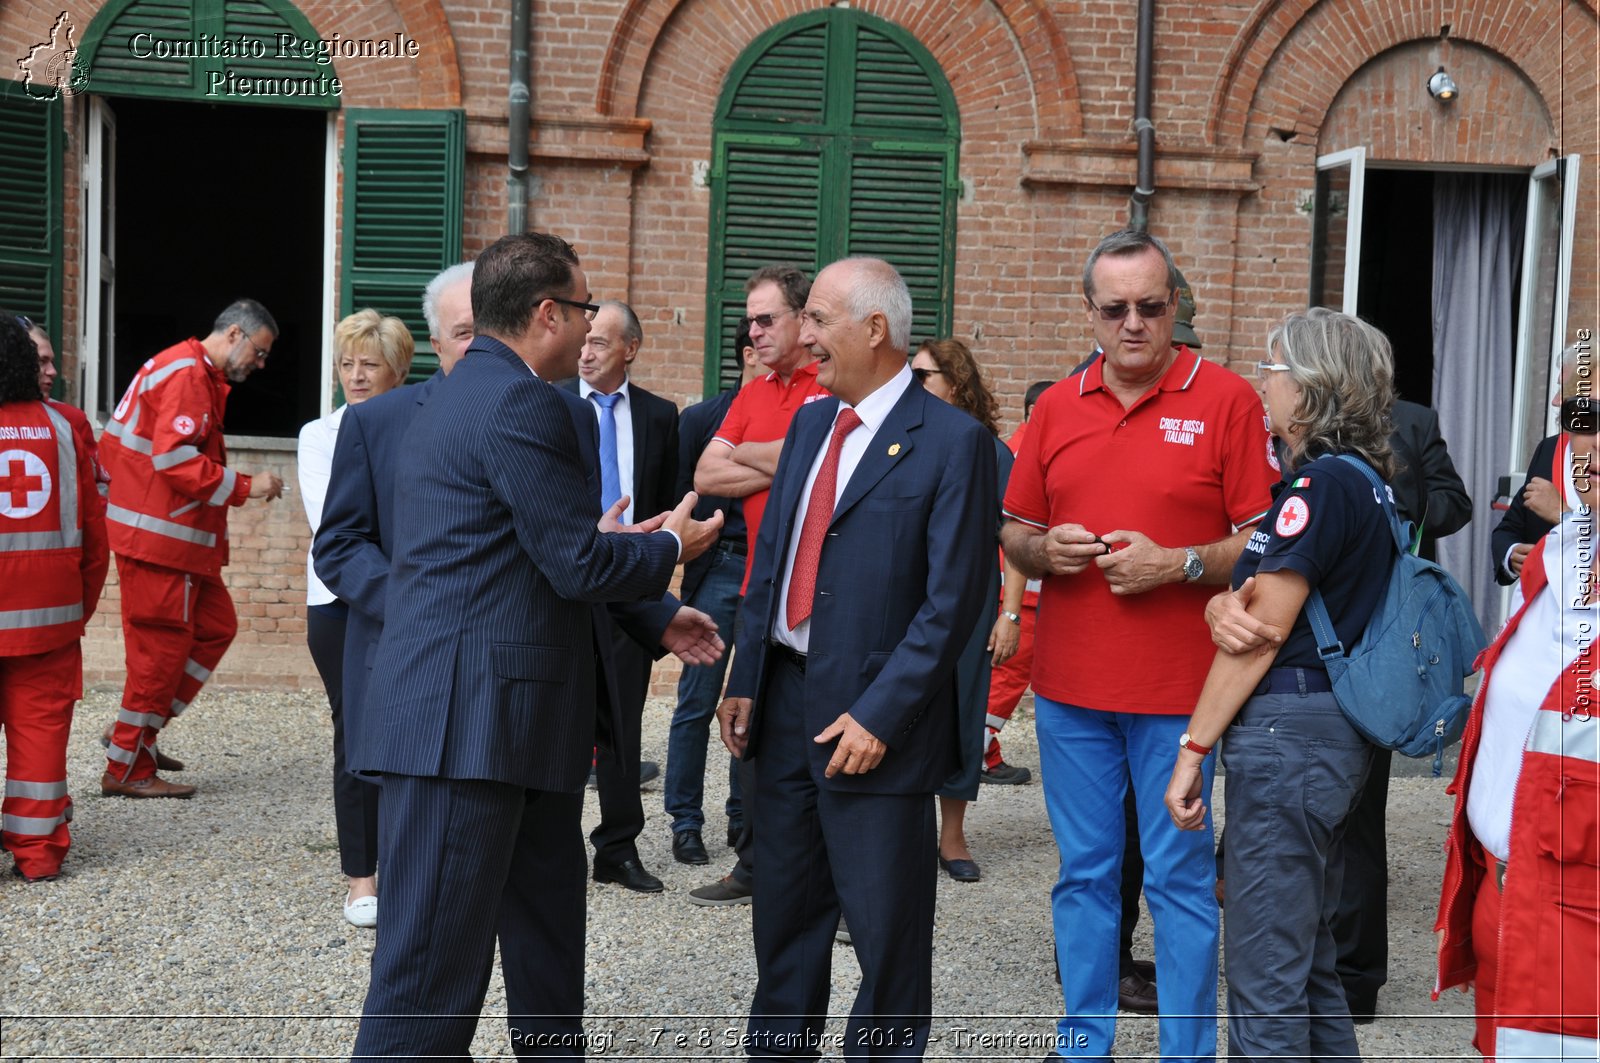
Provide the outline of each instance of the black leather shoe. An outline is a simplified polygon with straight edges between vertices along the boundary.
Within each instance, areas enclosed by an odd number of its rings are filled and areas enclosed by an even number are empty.
[[[709,855],[703,843],[700,830],[690,829],[674,833],[672,841],[672,850],[674,858],[680,863],[692,865],[704,865],[709,863]]]
[[[592,879],[597,882],[618,884],[636,892],[645,893],[657,893],[665,890],[662,881],[646,871],[638,859],[631,859],[618,864],[595,862]]]
[[[1159,1015],[1159,1006],[1156,986],[1136,973],[1122,977],[1119,981],[1118,990],[1118,1002],[1121,1009],[1143,1014]]]
[[[967,859],[947,860],[941,855],[938,860],[939,865],[949,876],[953,880],[960,882],[977,882],[981,880],[981,872],[979,867],[974,861]]]

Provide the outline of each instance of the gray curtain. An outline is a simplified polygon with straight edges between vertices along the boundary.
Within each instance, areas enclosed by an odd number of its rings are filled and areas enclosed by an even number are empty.
[[[1497,477],[1504,472],[1510,445],[1515,344],[1514,321],[1524,233],[1527,178],[1520,175],[1446,172],[1435,174],[1432,321],[1434,349],[1433,400],[1451,456],[1475,504],[1470,525],[1439,543],[1439,560],[1470,594],[1481,622],[1491,636],[1499,625],[1501,596],[1490,563],[1490,536],[1499,516],[1491,507]]]

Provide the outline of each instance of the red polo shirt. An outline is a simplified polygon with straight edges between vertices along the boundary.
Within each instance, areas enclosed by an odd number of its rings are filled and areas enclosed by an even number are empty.
[[[812,361],[794,371],[786,384],[775,371],[753,380],[739,391],[714,439],[733,447],[745,442],[767,442],[783,439],[795,414],[802,405],[830,394],[817,382],[818,364]],[[747,528],[748,549],[742,594],[746,592],[762,517],[770,491],[765,488],[743,499],[743,512]]]
[[[1244,379],[1181,346],[1160,383],[1127,409],[1103,386],[1103,359],[1046,392],[1035,407],[1004,499],[1007,517],[1043,528],[1074,522],[1097,534],[1138,530],[1166,548],[1208,544],[1260,520],[1272,502],[1270,488],[1280,477],[1269,461],[1270,443],[1260,398]],[[1186,714],[1193,709],[1214,655],[1203,608],[1218,587],[1177,582],[1128,598],[1113,595],[1096,565],[1075,576],[1046,576],[1040,597],[1033,688],[1050,699],[1087,708],[1124,712]]]

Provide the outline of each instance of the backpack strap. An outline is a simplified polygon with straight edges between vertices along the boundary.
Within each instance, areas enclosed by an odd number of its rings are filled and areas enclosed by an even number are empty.
[[[1365,462],[1349,454],[1341,454],[1336,457],[1359,470],[1371,485],[1373,492],[1389,519],[1393,536],[1398,551],[1402,554],[1415,552],[1411,536],[1399,516],[1387,486]]]
[[[1312,588],[1307,601],[1305,611],[1316,639],[1319,657],[1326,663],[1330,661],[1345,658],[1347,654],[1335,631],[1323,597],[1319,588]]]

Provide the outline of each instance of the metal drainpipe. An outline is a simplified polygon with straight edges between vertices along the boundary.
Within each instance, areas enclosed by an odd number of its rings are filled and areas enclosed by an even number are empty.
[[[1138,140],[1136,186],[1130,198],[1129,228],[1142,232],[1148,231],[1149,205],[1154,195],[1155,129],[1150,117],[1153,73],[1153,43],[1155,28],[1155,0],[1139,0],[1137,37],[1135,118],[1134,127]]]
[[[515,234],[527,231],[529,158],[530,76],[529,38],[532,0],[513,0],[508,97],[508,195],[507,232]]]

